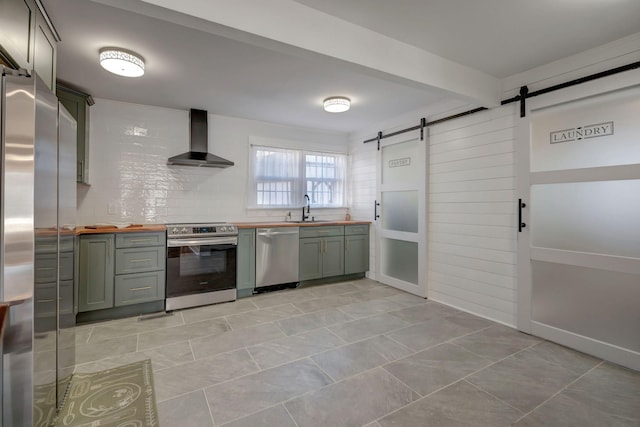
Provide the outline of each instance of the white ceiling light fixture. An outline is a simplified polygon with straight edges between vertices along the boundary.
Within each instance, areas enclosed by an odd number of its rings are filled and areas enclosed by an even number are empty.
[[[350,108],[350,99],[346,97],[338,96],[333,96],[335,97],[330,97],[324,100],[324,110],[328,112],[335,113],[347,112]]]
[[[100,65],[109,72],[122,76],[129,77],[139,77],[143,75],[145,66],[144,60],[136,53],[122,49],[116,48],[104,48],[100,50]]]

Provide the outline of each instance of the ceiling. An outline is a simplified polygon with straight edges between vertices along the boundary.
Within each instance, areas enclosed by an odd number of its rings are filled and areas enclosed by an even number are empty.
[[[391,118],[422,109],[434,103],[456,99],[455,94],[419,85],[382,73],[367,72],[344,61],[318,54],[308,55],[255,42],[230,28],[224,35],[182,24],[185,16],[172,11],[158,18],[88,0],[42,0],[62,39],[58,53],[58,78],[94,97],[178,109],[200,108],[216,114],[345,133],[368,128]],[[509,0],[369,0],[280,0],[310,7],[317,13],[327,14],[499,78],[511,75],[637,32],[640,19],[640,0],[538,0],[534,2]],[[132,79],[112,75],[101,68],[97,60],[99,49],[108,46],[124,47],[140,53],[146,61],[146,73],[142,78]],[[352,98],[352,110],[342,114],[325,113],[321,108],[322,100],[330,95],[342,95]],[[135,4],[140,0],[128,0],[120,3]]]

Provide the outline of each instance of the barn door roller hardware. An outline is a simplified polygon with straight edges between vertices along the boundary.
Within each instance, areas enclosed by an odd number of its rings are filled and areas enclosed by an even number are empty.
[[[520,117],[526,117],[526,99],[569,87],[606,77],[623,72],[640,68],[640,61],[583,77],[542,89],[536,91],[530,92],[527,86],[522,86],[518,95],[501,101],[501,106],[515,102],[520,101]],[[407,128],[384,135],[379,131],[377,137],[363,141],[363,143],[378,142],[378,151],[380,148],[380,140],[386,138],[401,134],[415,130],[420,130],[420,139],[424,140],[424,128],[488,109],[485,107],[480,107],[430,122],[427,122],[425,118],[421,118],[419,125]]]

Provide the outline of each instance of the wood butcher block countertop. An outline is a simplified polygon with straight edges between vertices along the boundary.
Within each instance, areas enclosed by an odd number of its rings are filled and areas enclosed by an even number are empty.
[[[148,232],[162,232],[166,231],[166,226],[163,224],[133,224],[126,227],[118,228],[120,227],[114,225],[78,226],[76,230],[77,235],[93,234],[116,233]]]
[[[325,226],[348,225],[371,224],[371,221],[347,221],[343,220],[329,221],[324,221],[297,222],[276,222],[278,221],[270,222],[246,222],[234,223],[239,229],[248,228],[260,228],[283,227],[304,227]]]

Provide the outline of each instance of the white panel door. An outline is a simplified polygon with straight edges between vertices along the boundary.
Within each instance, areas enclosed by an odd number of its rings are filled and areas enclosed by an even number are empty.
[[[416,138],[408,139],[405,135],[403,139],[396,138],[383,141],[378,156],[378,189],[376,226],[377,230],[377,279],[386,284],[422,297],[427,297],[426,210],[426,196],[427,142]]]
[[[640,86],[620,87],[625,82],[609,81],[574,88],[531,103],[527,120],[522,120],[521,141],[529,141],[519,152],[519,191],[524,200],[521,209],[524,227],[519,235],[519,329],[635,369],[640,369],[640,221],[640,120]]]

